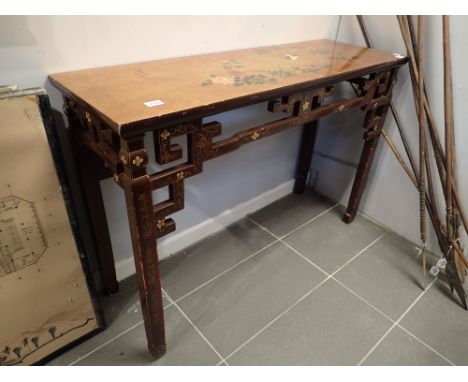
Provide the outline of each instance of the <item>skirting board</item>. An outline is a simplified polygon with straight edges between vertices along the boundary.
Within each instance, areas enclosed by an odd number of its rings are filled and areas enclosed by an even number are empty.
[[[293,191],[294,180],[289,180],[272,189],[265,192],[247,201],[242,203],[231,209],[226,210],[217,216],[206,220],[199,224],[182,231],[158,242],[158,252],[160,260],[164,259],[177,252],[223,229],[229,225],[289,194]],[[122,260],[115,263],[117,279],[120,281],[130,276],[135,273],[135,266],[133,257]]]

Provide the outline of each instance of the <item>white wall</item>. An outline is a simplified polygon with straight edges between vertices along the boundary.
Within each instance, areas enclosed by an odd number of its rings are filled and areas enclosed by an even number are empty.
[[[45,81],[48,73],[156,59],[322,38],[335,38],[339,16],[201,16],[97,17],[19,17],[0,17],[0,83],[16,83],[23,87],[47,86],[54,107],[61,110],[61,98],[57,91]],[[177,233],[183,233],[188,228],[201,223],[292,179],[294,174],[299,137],[299,128],[279,136],[271,137],[205,164],[203,173],[186,181],[186,209],[173,215],[177,225]],[[128,266],[132,264],[132,254],[123,194],[119,187],[110,180],[102,182],[106,208],[109,219],[115,257],[117,261],[129,258]],[[254,125],[273,117],[266,113],[266,105],[259,105],[214,117],[223,123],[225,135],[246,125]],[[161,247],[163,256],[169,254],[163,243]],[[259,205],[258,200],[246,209]]]

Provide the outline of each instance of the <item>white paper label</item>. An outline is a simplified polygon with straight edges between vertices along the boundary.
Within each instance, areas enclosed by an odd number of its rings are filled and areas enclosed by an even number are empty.
[[[164,104],[164,102],[160,100],[154,100],[150,101],[144,102],[144,105],[148,107],[152,107],[159,106]]]
[[[435,277],[439,274],[440,271],[438,267],[434,266],[431,267],[429,272]]]
[[[442,258],[438,260],[436,266],[442,270],[445,270],[446,268],[447,260],[444,258]]]

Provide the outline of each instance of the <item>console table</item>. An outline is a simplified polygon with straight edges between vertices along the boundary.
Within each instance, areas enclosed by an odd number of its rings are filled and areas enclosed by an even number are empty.
[[[124,190],[145,327],[150,353],[159,358],[166,350],[163,309],[156,240],[175,230],[176,224],[169,216],[184,207],[184,180],[201,172],[204,162],[235,150],[241,146],[294,127],[304,126],[299,151],[294,192],[299,194],[304,191],[314,145],[318,121],[322,117],[355,108],[364,109],[364,145],[344,219],[349,224],[355,217],[390,102],[397,71],[408,60],[402,56],[328,40],[318,40],[218,53],[54,74],[49,79],[64,94],[64,110],[74,137],[73,142],[77,168],[96,246],[105,290],[114,294],[118,289],[108,229],[98,180],[113,176],[116,183]],[[267,101],[268,112],[278,114],[277,120],[238,132],[226,139],[214,139],[222,133],[219,122],[204,123],[203,117]],[[147,173],[149,154],[144,142],[144,135],[152,133],[155,161],[165,169],[155,173]],[[337,84],[350,81],[357,90],[355,97],[338,99],[334,94]],[[169,199],[155,202],[151,191],[168,187]],[[173,143],[173,137],[186,137],[186,147]]]

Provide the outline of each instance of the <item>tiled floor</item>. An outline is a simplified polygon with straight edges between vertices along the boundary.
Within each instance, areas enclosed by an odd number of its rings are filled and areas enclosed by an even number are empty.
[[[462,309],[445,284],[428,276],[426,290],[421,289],[422,273],[416,247],[360,216],[350,226],[341,222],[343,209],[309,192],[301,197],[291,195],[236,223],[221,232],[162,262],[162,268],[168,353],[155,363],[147,351],[135,278],[130,278],[121,283],[121,293],[103,301],[109,324],[108,329],[52,361],[51,365],[385,365],[468,365],[468,313]]]

